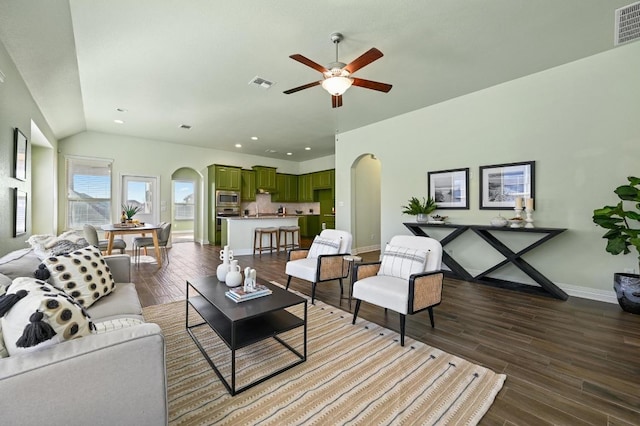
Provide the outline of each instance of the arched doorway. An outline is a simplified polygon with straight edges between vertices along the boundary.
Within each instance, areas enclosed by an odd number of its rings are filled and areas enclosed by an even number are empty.
[[[372,154],[365,154],[356,159],[352,168],[352,232],[354,240],[354,252],[361,253],[380,250],[381,241],[381,162]]]
[[[196,236],[201,230],[199,225],[201,217],[200,210],[201,203],[200,188],[201,177],[198,172],[190,168],[185,167],[177,170],[172,174],[171,221],[172,225],[171,234],[171,243],[188,242],[192,242],[196,241]]]

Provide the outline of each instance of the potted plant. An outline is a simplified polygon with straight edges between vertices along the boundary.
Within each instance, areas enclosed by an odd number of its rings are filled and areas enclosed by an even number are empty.
[[[402,212],[403,214],[416,215],[417,222],[427,222],[429,214],[437,209],[437,205],[432,197],[424,198],[424,196],[421,202],[417,197],[411,197],[407,206],[400,206],[404,209]]]
[[[142,209],[140,208],[142,207],[131,204],[122,204],[122,209],[127,221],[131,221],[134,215]]]
[[[606,251],[614,255],[630,253],[633,247],[638,253],[638,264],[640,268],[640,178],[634,177],[628,177],[629,184],[620,186],[613,191],[621,198],[616,206],[607,206],[593,211],[593,221],[598,225],[608,230],[603,237],[607,240]],[[619,303],[623,310],[640,315],[640,275],[629,273],[614,273],[614,287]],[[625,201],[627,206],[632,205],[633,209],[625,210]]]

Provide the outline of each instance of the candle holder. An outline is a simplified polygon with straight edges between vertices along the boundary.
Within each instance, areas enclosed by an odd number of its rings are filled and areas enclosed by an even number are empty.
[[[525,209],[526,215],[525,223],[526,222],[525,228],[534,228],[533,222],[534,222],[533,218],[532,217],[533,209]]]
[[[515,217],[520,218],[522,218],[522,213],[523,209],[521,208],[514,208],[515,213]]]

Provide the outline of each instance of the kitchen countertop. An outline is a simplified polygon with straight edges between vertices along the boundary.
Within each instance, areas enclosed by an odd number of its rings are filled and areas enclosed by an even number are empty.
[[[305,216],[319,216],[319,214],[288,214],[286,215],[263,215],[257,216],[253,215],[245,216],[220,216],[217,218],[232,220],[245,220],[268,219],[283,219],[300,217]]]

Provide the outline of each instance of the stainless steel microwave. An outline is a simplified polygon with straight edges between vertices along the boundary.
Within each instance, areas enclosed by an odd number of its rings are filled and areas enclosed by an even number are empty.
[[[220,207],[229,206],[240,206],[240,193],[236,191],[225,191],[217,190],[216,193],[216,206]]]

